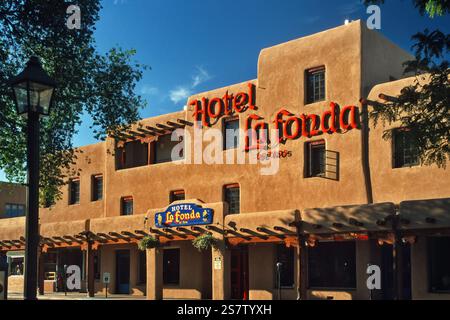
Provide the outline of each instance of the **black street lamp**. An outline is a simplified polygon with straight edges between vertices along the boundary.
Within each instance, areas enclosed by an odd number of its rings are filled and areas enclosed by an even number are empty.
[[[13,88],[17,113],[27,117],[27,153],[28,185],[26,227],[25,277],[24,290],[24,296],[25,300],[36,300],[37,296],[38,268],[38,252],[40,239],[39,232],[39,147],[39,117],[49,115],[52,103],[53,93],[57,83],[46,73],[37,57],[31,57],[26,67],[20,74],[9,81],[9,85]]]

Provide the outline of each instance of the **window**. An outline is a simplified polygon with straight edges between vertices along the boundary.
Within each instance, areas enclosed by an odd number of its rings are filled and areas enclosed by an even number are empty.
[[[179,285],[180,281],[180,249],[166,249],[163,253],[163,285]]]
[[[438,293],[441,292],[450,292],[450,256],[448,252],[450,248],[450,237],[433,237],[428,239],[428,255],[429,275],[429,279],[430,291]]]
[[[227,202],[229,206],[229,213],[231,214],[235,214],[240,213],[240,188],[238,184],[234,184],[232,185],[228,185],[224,187],[224,198],[225,202]]]
[[[172,191],[170,194],[170,203],[172,203],[176,201],[180,201],[185,200],[185,191],[183,190],[180,190],[176,191]]]
[[[235,149],[239,147],[239,118],[238,118],[232,117],[234,118],[229,118],[224,120],[224,150]]]
[[[139,262],[138,279],[138,283],[141,284],[145,284],[146,282],[147,269],[146,256],[146,252],[144,251],[139,251],[139,255],[138,260],[139,258],[138,264]]]
[[[325,80],[325,67],[324,66],[316,68],[310,69],[306,71],[306,103],[309,104],[325,100],[326,93]]]
[[[24,257],[22,256],[18,256],[16,257],[10,257],[9,266],[9,275],[15,276],[19,276],[24,275]]]
[[[80,200],[80,180],[78,179],[72,179],[69,184],[69,205],[79,204]]]
[[[121,199],[121,214],[122,216],[133,215],[133,198],[131,197],[125,197]]]
[[[8,218],[12,218],[25,216],[26,215],[25,210],[25,205],[19,204],[6,204],[5,207],[5,216]]]
[[[347,242],[318,242],[315,247],[308,249],[308,262],[309,288],[315,288],[350,289],[356,289],[356,245],[355,241],[349,241]]]
[[[92,201],[98,201],[103,199],[103,176],[101,175],[97,175],[92,177]]]
[[[183,159],[184,155],[184,150],[181,148],[179,154],[172,160],[172,152],[175,147],[179,145],[182,140],[183,142],[183,137],[179,137],[179,141],[172,141],[172,137],[171,133],[166,135],[160,136],[156,142],[155,151],[155,162],[156,164],[160,163],[164,163]]]
[[[393,134],[394,154],[394,168],[398,168],[415,166],[419,164],[419,160],[417,142],[409,130],[405,128],[394,130]]]
[[[96,280],[100,280],[101,278],[101,261],[100,254],[99,250],[95,250],[93,254],[94,260],[94,279]]]
[[[306,168],[306,177],[324,177],[326,173],[326,145],[324,140],[319,140],[321,141],[310,142],[306,144],[306,155],[305,160]]]
[[[116,166],[117,170],[119,170],[145,166],[149,164],[149,147],[148,143],[141,143],[141,141],[130,141],[132,142],[127,142],[121,147],[117,146],[115,154],[116,156]]]
[[[288,248],[283,244],[279,244],[281,245],[277,245],[277,259],[276,263],[282,263],[281,269],[281,273],[280,282],[282,288],[293,288],[295,285],[295,280],[294,258],[295,260],[294,252],[295,252],[293,247]]]

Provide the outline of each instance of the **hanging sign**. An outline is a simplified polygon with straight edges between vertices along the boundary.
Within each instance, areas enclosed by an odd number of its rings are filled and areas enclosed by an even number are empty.
[[[184,226],[205,225],[212,224],[213,220],[213,210],[208,208],[203,208],[195,204],[191,204],[177,204],[169,206],[165,212],[156,213],[155,218],[155,225],[157,228],[161,228],[180,227]]]

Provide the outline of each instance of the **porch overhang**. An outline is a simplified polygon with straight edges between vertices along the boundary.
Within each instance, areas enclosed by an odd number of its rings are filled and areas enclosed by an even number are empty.
[[[435,199],[423,200],[407,201],[400,203],[400,209],[398,229],[404,233],[419,234],[421,233],[426,234],[450,234],[450,198],[444,198],[442,199]]]
[[[296,225],[300,220],[300,211],[294,210],[290,210],[274,211],[227,215],[224,220],[224,224],[225,236],[228,242],[232,245],[236,245],[250,243],[266,243],[283,242],[289,245],[294,245],[297,241],[297,230]]]
[[[313,235],[340,234],[378,232],[388,232],[392,231],[392,217],[396,215],[395,205],[392,203],[378,203],[378,204],[344,206],[308,209],[302,211],[302,233]]]

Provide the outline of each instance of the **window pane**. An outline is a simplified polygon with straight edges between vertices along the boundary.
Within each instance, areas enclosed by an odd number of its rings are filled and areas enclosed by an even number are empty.
[[[306,95],[307,99],[307,103],[312,103],[325,100],[326,93],[325,82],[325,68],[314,68],[316,69],[306,70],[306,82],[307,80],[306,88],[307,92]]]
[[[70,183],[70,204],[77,204],[79,203],[80,195],[80,181],[78,180],[72,180]]]
[[[326,154],[325,141],[318,141],[312,142],[307,144],[306,150],[307,154],[306,159],[307,171],[308,177],[323,177],[326,173]]]
[[[354,241],[347,242],[318,242],[316,246],[308,249],[308,269],[309,287],[314,288],[325,288],[348,289],[356,288],[356,245]]]
[[[238,147],[239,145],[239,119],[237,119],[233,120],[225,121],[224,126],[225,133],[224,134],[224,148],[225,150],[234,149]]]
[[[393,144],[394,142],[394,164],[395,168],[414,166],[419,164],[419,160],[417,142],[411,133],[411,132],[406,129],[398,129],[394,131]]]
[[[133,199],[129,198],[125,198],[123,199],[122,200],[122,215],[132,215],[133,213]]]
[[[185,192],[183,191],[172,191],[170,195],[170,203],[177,201],[180,201],[185,200]]]
[[[231,188],[225,187],[225,201],[228,203],[229,207],[229,213],[231,214],[235,214],[240,213],[240,188],[238,187],[233,187]]]
[[[103,200],[103,177],[101,176],[97,176],[93,178],[93,201]]]
[[[166,285],[178,285],[180,281],[180,276],[179,272],[180,268],[180,249],[168,249],[163,251],[163,283]]]
[[[438,237],[434,238],[428,238],[428,256],[429,260],[430,280],[430,292],[450,292],[450,256],[448,253],[450,250],[450,237]]]

